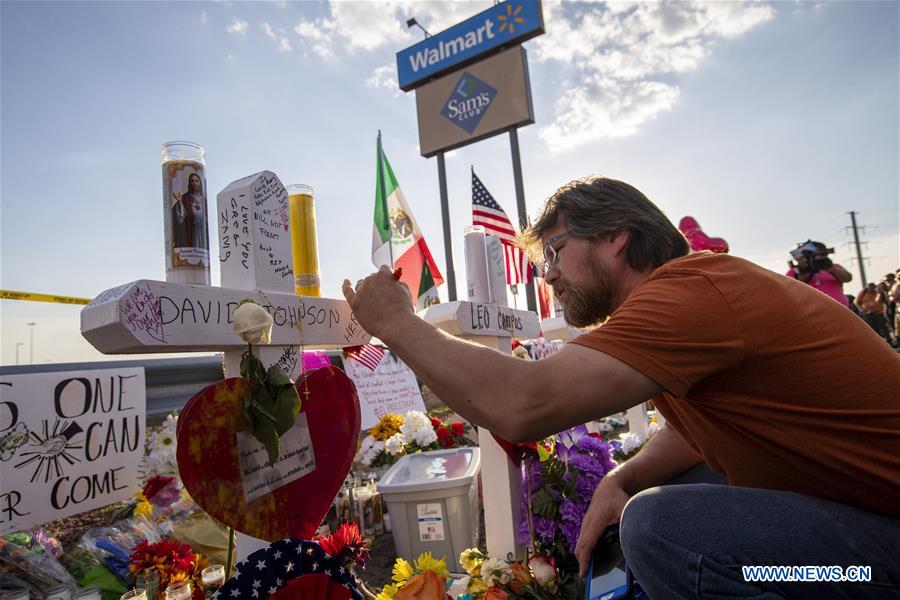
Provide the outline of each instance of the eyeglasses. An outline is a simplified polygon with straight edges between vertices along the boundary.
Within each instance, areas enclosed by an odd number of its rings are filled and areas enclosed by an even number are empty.
[[[545,242],[543,249],[543,255],[544,261],[543,268],[545,275],[558,262],[558,251],[553,245],[554,243],[567,238],[570,237],[570,232],[566,231],[551,238]]]

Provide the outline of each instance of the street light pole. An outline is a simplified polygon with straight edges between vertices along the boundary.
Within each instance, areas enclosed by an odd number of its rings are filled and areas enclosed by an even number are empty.
[[[34,322],[29,322],[26,324],[30,329],[30,364],[34,364],[33,360],[34,354],[34,328],[37,324]]]
[[[17,342],[16,345],[15,349],[16,353],[16,360],[15,364],[18,365],[20,364],[19,355],[19,348],[20,346],[24,346],[24,342]]]

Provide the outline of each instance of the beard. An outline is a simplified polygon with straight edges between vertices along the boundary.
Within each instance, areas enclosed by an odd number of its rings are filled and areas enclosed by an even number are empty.
[[[570,326],[582,328],[597,324],[607,319],[614,309],[614,300],[616,296],[617,289],[613,282],[612,272],[598,260],[591,256],[586,264],[588,275],[588,283],[584,284],[564,283],[557,283],[554,287],[554,293],[563,306],[565,320]]]

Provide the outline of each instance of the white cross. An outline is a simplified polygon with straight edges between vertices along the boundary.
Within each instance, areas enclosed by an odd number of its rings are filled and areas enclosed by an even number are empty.
[[[240,376],[240,356],[246,349],[246,344],[232,329],[232,312],[243,299],[251,299],[265,308],[273,317],[272,345],[255,349],[264,366],[278,364],[291,379],[298,380],[302,371],[301,345],[308,349],[336,348],[367,343],[371,338],[358,324],[345,300],[313,297],[298,297],[294,293],[288,198],[285,188],[274,172],[264,171],[235,181],[217,195],[216,221],[219,235],[221,287],[138,280],[102,292],[81,312],[82,334],[98,351],[107,354],[134,354],[168,352],[224,352],[224,373],[226,377]],[[266,544],[238,532],[237,555],[242,559]]]

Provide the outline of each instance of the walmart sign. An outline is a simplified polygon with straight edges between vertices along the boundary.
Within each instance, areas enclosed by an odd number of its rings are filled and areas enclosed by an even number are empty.
[[[407,92],[428,79],[473,62],[481,56],[499,48],[521,42],[544,33],[540,0],[507,0],[398,53],[397,60],[399,87]]]

